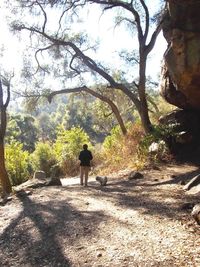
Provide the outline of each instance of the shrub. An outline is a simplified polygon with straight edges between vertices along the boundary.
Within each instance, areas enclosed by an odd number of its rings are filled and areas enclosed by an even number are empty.
[[[47,176],[50,176],[51,174],[51,170],[52,166],[56,164],[56,160],[52,146],[49,142],[44,142],[46,143],[40,142],[39,141],[36,145],[35,151],[30,155],[31,164],[32,168],[34,171],[39,170],[41,170],[45,172]]]
[[[6,167],[9,177],[11,181],[12,185],[16,185],[20,184],[28,179],[30,174],[29,171],[30,167],[29,162],[29,154],[27,151],[23,151],[22,147],[24,146],[22,144],[18,142],[13,140],[11,143],[6,145],[5,147],[5,151]]]
[[[103,145],[103,156],[106,162],[106,164],[109,169],[118,170],[121,168],[130,166],[133,167],[138,167],[136,156],[137,156],[137,151],[138,145],[143,135],[143,131],[141,126],[139,124],[135,124],[133,125],[127,125],[128,132],[126,136],[122,135],[119,127],[117,125],[116,127],[112,129],[111,134],[110,136],[106,137],[104,142]]]
[[[178,125],[160,125],[158,126],[154,126],[153,132],[145,136],[144,137],[139,144],[138,149],[138,157],[139,159],[147,162],[149,159],[150,161],[171,160],[172,156],[169,151],[166,141],[170,138],[176,136],[175,130],[177,126]],[[156,151],[149,151],[149,149],[152,144],[157,144],[157,149],[154,150]]]
[[[77,173],[79,166],[78,156],[82,147],[84,143],[88,143],[89,149],[92,149],[92,145],[89,141],[89,136],[85,133],[83,129],[79,127],[74,127],[69,130],[65,130],[62,126],[58,128],[57,139],[54,146],[54,149],[56,157],[56,158],[60,165],[64,174],[68,174],[72,175]]]

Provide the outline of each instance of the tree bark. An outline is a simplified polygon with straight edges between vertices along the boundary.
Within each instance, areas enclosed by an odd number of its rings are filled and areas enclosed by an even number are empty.
[[[3,195],[4,195],[8,194],[12,192],[12,187],[6,170],[5,163],[5,158],[4,145],[1,139],[0,142],[0,179],[2,186],[3,191]]]
[[[6,170],[5,163],[5,158],[4,143],[4,139],[6,130],[7,120],[6,113],[6,109],[8,105],[10,98],[10,85],[8,84],[6,84],[7,90],[7,97],[4,105],[3,99],[4,100],[2,84],[1,79],[0,82],[0,125],[0,180],[2,185],[3,193],[4,195],[8,194],[12,192],[12,187]]]
[[[141,121],[146,134],[150,133],[152,130],[152,125],[150,121],[148,110],[148,106],[146,96],[146,66],[147,56],[144,56],[144,50],[143,52],[139,52],[141,53],[140,57],[139,72],[139,82],[138,89],[141,106],[140,113]]]

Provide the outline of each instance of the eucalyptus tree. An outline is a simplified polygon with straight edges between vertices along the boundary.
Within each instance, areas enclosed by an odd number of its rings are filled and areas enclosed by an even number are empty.
[[[49,100],[56,94],[72,92],[88,92],[100,98],[97,91],[90,87],[91,82],[91,78],[85,79],[89,75],[104,84],[105,88],[112,90],[120,90],[129,97],[134,104],[140,116],[143,127],[146,133],[152,131],[152,125],[149,117],[146,93],[146,71],[147,59],[155,44],[157,37],[161,30],[162,20],[162,12],[154,24],[151,23],[155,17],[151,17],[149,9],[150,1],[138,0],[123,1],[119,0],[74,0],[70,1],[56,0],[18,0],[23,14],[20,19],[12,23],[12,29],[18,32],[25,30],[30,33],[32,48],[34,51],[38,69],[48,74],[54,72],[60,80],[64,78],[62,91],[51,88],[52,92],[49,96]],[[79,14],[85,10],[89,10],[94,5],[101,5],[103,12],[110,10],[114,20],[117,14],[116,26],[120,26],[124,23],[131,29],[137,32],[133,38],[133,43],[137,41],[137,45],[138,49],[136,54],[134,48],[131,53],[121,53],[126,60],[129,73],[136,63],[138,66],[138,77],[130,81],[121,77],[116,78],[112,67],[108,68],[97,60],[95,60],[95,52],[96,46],[92,46],[87,40],[87,28],[81,33],[75,33],[74,21],[78,21]],[[25,71],[26,77],[30,77],[30,67],[27,63]],[[27,18],[26,10],[31,13],[32,19]],[[55,24],[56,17],[58,25],[56,29]],[[55,57],[51,61],[47,56]],[[48,68],[52,65],[51,69]]]
[[[9,120],[7,126],[6,134],[6,138],[5,139],[6,143],[11,143],[13,139],[19,142],[23,145],[23,150],[26,150],[30,152],[33,152],[35,148],[35,144],[38,140],[38,130],[35,125],[35,118],[29,115],[15,114],[8,114],[9,116]]]
[[[12,188],[8,175],[5,164],[5,154],[4,141],[6,132],[7,122],[7,108],[9,104],[10,100],[10,83],[11,82],[6,79],[1,77],[0,82],[0,180],[2,187],[3,191],[3,195],[5,195],[11,193],[12,189]]]

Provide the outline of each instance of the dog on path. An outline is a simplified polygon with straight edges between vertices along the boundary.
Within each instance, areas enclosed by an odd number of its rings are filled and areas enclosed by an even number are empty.
[[[96,181],[98,181],[99,182],[101,186],[106,186],[108,180],[106,176],[102,177],[100,176],[96,176]]]

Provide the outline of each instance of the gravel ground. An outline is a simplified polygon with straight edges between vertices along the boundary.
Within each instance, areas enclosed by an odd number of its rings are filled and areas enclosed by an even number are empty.
[[[155,170],[146,170],[142,172],[144,176],[142,179],[128,180],[127,175],[130,170],[125,170],[109,176],[108,185],[101,188],[92,177],[88,187],[81,187],[78,183],[78,179],[63,179],[63,186],[40,187],[35,189],[30,189],[31,194],[19,194],[13,195],[12,200],[0,206],[0,266],[33,266],[37,267],[42,266],[62,267],[69,266],[108,267],[163,266],[191,266],[200,267],[200,228],[190,215],[191,211],[190,203],[194,204],[200,202],[200,196],[199,192],[191,194],[184,191],[182,184],[186,182],[198,172],[198,167],[185,165],[175,165],[171,166],[162,166]]]

